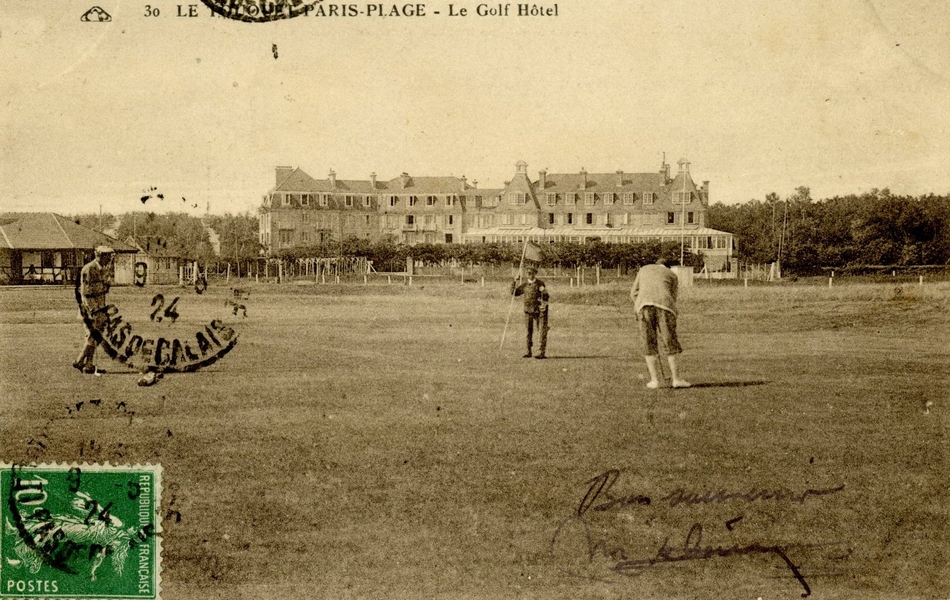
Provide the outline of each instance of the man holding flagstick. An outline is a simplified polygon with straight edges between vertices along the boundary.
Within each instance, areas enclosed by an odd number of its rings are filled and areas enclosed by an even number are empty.
[[[540,335],[539,353],[534,358],[545,359],[548,327],[548,306],[549,296],[545,283],[537,278],[537,266],[542,258],[540,248],[528,240],[524,249],[518,277],[512,282],[511,289],[512,297],[523,296],[526,327],[526,353],[523,358],[532,358],[534,331],[536,327]],[[521,283],[521,272],[525,261],[530,261],[526,271],[528,279]]]

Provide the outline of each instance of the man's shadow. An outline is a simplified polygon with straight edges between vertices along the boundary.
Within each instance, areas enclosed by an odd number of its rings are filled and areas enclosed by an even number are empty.
[[[762,380],[754,380],[752,381],[736,381],[714,382],[708,382],[692,383],[691,388],[711,388],[715,387],[730,388],[746,387],[751,386],[764,385],[769,382]]]

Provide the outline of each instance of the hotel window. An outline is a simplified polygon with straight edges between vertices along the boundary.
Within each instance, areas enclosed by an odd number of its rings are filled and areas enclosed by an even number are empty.
[[[430,195],[426,197],[426,206],[433,206],[436,204],[437,200],[438,199],[434,196]]]
[[[286,245],[292,243],[293,230],[280,229],[279,232],[279,243],[282,245]]]
[[[368,227],[371,225],[371,216],[369,215],[364,215],[364,224],[367,228]]]
[[[523,225],[527,225],[528,223],[528,215],[526,214],[521,214],[520,217],[520,224]]]
[[[637,196],[633,193],[623,193],[623,204],[630,205],[634,204]]]
[[[301,197],[301,205],[304,206],[309,206],[311,201],[312,195],[310,194],[302,194]]]
[[[612,193],[605,193],[604,195],[603,193],[603,198],[604,204],[609,205],[610,205],[614,204],[614,194]]]
[[[576,193],[570,192],[569,193],[565,193],[564,198],[565,200],[565,204],[571,205],[575,204],[576,200]]]
[[[623,213],[622,218],[622,224],[625,225],[629,225],[630,223],[630,213]]]
[[[692,212],[688,212],[687,215],[687,223],[689,224],[693,224],[694,222],[694,213]]]
[[[406,215],[405,225],[409,226],[414,226],[415,222],[415,216],[410,214],[411,215]]]
[[[345,195],[345,206],[348,207],[352,207],[354,204],[354,196],[349,195]]]
[[[425,215],[424,218],[424,224],[427,226],[431,226],[435,225],[435,215]]]
[[[574,224],[573,223],[573,213],[567,213],[566,216],[566,220],[568,225]]]
[[[325,207],[328,205],[329,195],[327,194],[321,194],[320,197],[320,202],[319,200],[320,205]]]
[[[445,206],[452,206],[454,202],[456,196],[448,195],[444,197],[444,202]]]
[[[585,221],[587,225],[593,225],[594,223],[594,217],[593,213],[586,213],[586,217]]]
[[[290,205],[290,194],[283,194],[282,197],[282,206],[286,206]]]
[[[642,194],[643,204],[648,205],[653,204],[655,198],[653,192],[643,192]]]
[[[557,195],[556,193],[547,193],[546,196],[547,205],[550,206],[554,206],[556,205],[556,201]]]
[[[390,207],[395,207],[398,203],[398,197],[394,195],[392,195],[388,197],[388,203]]]
[[[512,223],[512,215],[510,214],[506,214],[502,215],[502,224],[505,225],[511,225]]]
[[[454,224],[454,215],[447,215],[446,218],[446,225],[449,226],[453,226]]]
[[[368,195],[367,195],[363,197],[363,206],[366,207],[371,207],[372,205],[372,196]]]
[[[416,196],[409,196],[408,199],[408,206],[412,207],[416,205],[418,202],[418,197]]]
[[[687,204],[691,202],[691,192],[674,192],[673,199],[673,204]]]
[[[588,192],[584,194],[585,205],[594,205],[595,203],[595,194],[590,192]]]
[[[548,222],[551,226],[555,224],[555,214],[553,213],[548,213]]]
[[[675,222],[675,212],[668,212],[667,215],[667,223],[670,224],[674,224]]]
[[[301,232],[301,243],[306,244],[310,242],[310,237],[309,232],[305,231]]]
[[[310,213],[304,211],[301,215],[301,221],[305,223],[309,223],[311,217]]]
[[[612,225],[611,224],[611,215],[609,214],[605,214],[604,217],[604,224],[608,226]]]
[[[524,205],[526,202],[526,194],[522,193],[510,193],[509,196],[509,203],[516,205]]]

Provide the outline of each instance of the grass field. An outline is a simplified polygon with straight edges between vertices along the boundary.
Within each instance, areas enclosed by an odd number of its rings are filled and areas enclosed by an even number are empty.
[[[164,508],[181,514],[164,522],[163,598],[736,598],[800,598],[807,584],[813,598],[949,598],[947,409],[950,403],[950,284],[894,285],[697,287],[683,291],[680,322],[684,375],[698,386],[687,390],[647,390],[636,325],[624,284],[570,290],[554,285],[547,361],[522,360],[524,325],[516,305],[504,349],[498,350],[508,304],[503,282],[485,287],[457,282],[409,286],[250,286],[238,347],[222,361],[198,373],[169,375],[155,387],[139,388],[128,370],[99,356],[107,375],[82,375],[70,367],[84,337],[70,289],[0,289],[0,461],[160,462],[164,468]],[[181,327],[222,310],[227,289],[212,287],[206,295],[166,287],[165,296],[180,295]],[[123,288],[111,294],[124,312],[147,323],[152,291]],[[593,479],[602,473],[615,482],[580,509]]]

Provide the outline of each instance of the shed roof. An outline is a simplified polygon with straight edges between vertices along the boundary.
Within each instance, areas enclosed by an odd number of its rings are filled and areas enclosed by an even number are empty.
[[[61,250],[72,249],[93,250],[99,246],[106,245],[111,247],[118,253],[134,253],[137,249],[112,237],[76,223],[56,213],[25,212],[21,213],[0,213],[0,248],[23,250]]]

